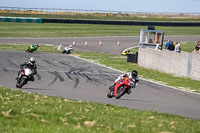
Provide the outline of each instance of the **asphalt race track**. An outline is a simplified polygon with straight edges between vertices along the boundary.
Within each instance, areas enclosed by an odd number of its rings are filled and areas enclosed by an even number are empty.
[[[82,100],[89,101],[97,102],[107,104],[107,103],[136,109],[145,110],[154,110],[161,113],[165,113],[174,114],[190,118],[200,119],[200,95],[190,93],[181,91],[160,85],[153,83],[147,81],[141,80],[139,86],[133,90],[133,92],[129,95],[125,95],[118,100],[114,98],[111,99],[107,98],[106,94],[109,86],[120,73],[120,72],[91,63],[80,59],[76,57],[63,54],[48,53],[44,53],[36,52],[32,54],[29,54],[24,51],[8,51],[0,50],[0,86],[6,86],[11,88],[15,88],[16,83],[15,78],[17,77],[17,73],[19,69],[19,65],[30,58],[32,56],[36,57],[38,66],[38,73],[35,77],[35,82],[30,82],[26,85],[21,90],[29,92],[33,92],[47,95],[54,96],[64,97],[70,99]],[[121,45],[119,46],[115,46],[116,44],[107,47],[105,46],[99,47],[98,43],[90,47],[88,40],[88,47],[83,46],[75,47],[75,50],[85,48],[81,50],[87,49],[87,51],[100,52],[107,53],[118,54],[125,46]],[[62,37],[57,39],[47,39],[45,43],[52,44],[56,44],[56,41],[60,39],[62,43]],[[7,39],[7,43],[14,43],[12,42],[20,43],[24,42],[20,39],[10,39],[10,42]],[[127,41],[126,47],[130,47],[132,43]],[[5,43],[3,39],[1,37],[0,43]],[[112,40],[112,38],[104,37],[109,40]],[[120,38],[114,37],[117,40],[121,40]],[[139,37],[134,37],[136,41]],[[86,38],[80,38],[83,40],[88,39]],[[198,40],[196,36],[194,41]],[[128,37],[130,41],[132,37]],[[40,42],[44,41],[41,38]],[[72,37],[71,40],[75,40]],[[93,40],[93,38],[89,38],[89,39]],[[104,39],[102,42],[106,42]],[[115,49],[109,49],[115,47]]]
[[[70,45],[74,40],[76,43],[76,45],[75,50],[80,51],[86,51],[95,52],[99,53],[99,52],[103,53],[116,54],[120,54],[122,50],[127,49],[125,48],[137,46],[139,45],[139,37],[137,36],[130,36],[128,37],[73,37],[49,38],[4,38],[0,38],[0,44],[32,44],[36,43],[43,44],[52,44],[56,45],[65,44],[66,46]],[[164,42],[166,42],[168,40],[173,40],[174,42],[178,41],[185,42],[193,41],[197,42],[200,38],[199,36],[165,36],[165,38]],[[98,46],[100,41],[102,41],[102,47],[100,47]],[[86,40],[88,45],[87,47],[84,46]],[[117,44],[118,40],[120,45],[118,47]],[[195,43],[194,46],[195,48]]]

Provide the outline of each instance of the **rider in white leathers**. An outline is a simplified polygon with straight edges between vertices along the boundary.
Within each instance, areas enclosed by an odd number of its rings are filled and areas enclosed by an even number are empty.
[[[20,69],[21,69],[18,73],[18,75],[16,79],[19,84],[19,80],[20,81],[22,75],[21,74],[21,70],[22,72],[24,68],[30,68],[33,72],[33,74],[28,80],[33,81],[34,81],[34,76],[32,76],[38,73],[37,72],[37,67],[35,62],[35,58],[33,57],[32,57],[28,60],[30,61],[27,61],[20,65]]]
[[[73,50],[73,49],[72,45],[69,45],[69,47],[65,47],[63,52],[61,53],[65,53],[70,54]]]

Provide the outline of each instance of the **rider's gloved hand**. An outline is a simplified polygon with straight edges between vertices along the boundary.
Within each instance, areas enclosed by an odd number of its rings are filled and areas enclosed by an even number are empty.
[[[123,77],[127,77],[127,74],[124,74]]]
[[[115,83],[114,83],[110,85],[110,87],[114,87],[115,85]]]
[[[134,88],[137,87],[138,83],[137,81],[134,85]]]
[[[133,89],[134,85],[132,82],[131,82],[130,81],[129,86],[131,86]]]

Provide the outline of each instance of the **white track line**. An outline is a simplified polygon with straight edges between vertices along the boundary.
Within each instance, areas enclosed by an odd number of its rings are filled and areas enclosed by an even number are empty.
[[[170,86],[162,84],[157,81],[154,81],[149,79],[145,79],[141,77],[138,77],[141,79],[145,81],[147,81],[158,85],[170,88],[176,90],[188,93],[193,94],[199,95],[200,97],[200,93],[193,92],[191,91],[183,90]],[[89,62],[103,67],[116,71],[122,73],[128,73],[126,72],[115,69],[114,68],[99,64],[92,61],[81,58],[80,57],[71,55],[71,56],[81,60]]]

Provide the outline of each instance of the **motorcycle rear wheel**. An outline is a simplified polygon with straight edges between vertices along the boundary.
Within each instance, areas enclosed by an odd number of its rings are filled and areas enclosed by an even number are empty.
[[[111,93],[112,93],[111,90],[108,90],[107,95],[108,98],[112,98],[113,97]]]

